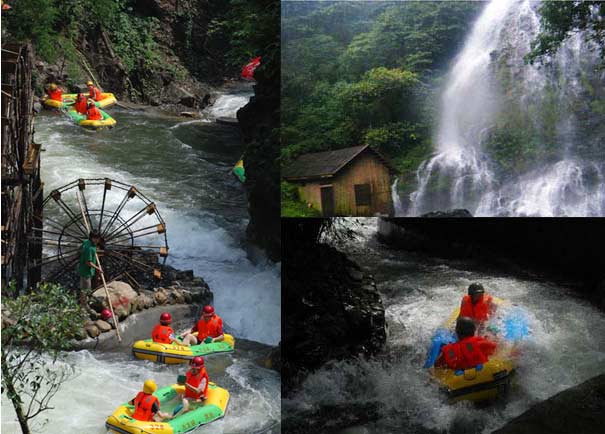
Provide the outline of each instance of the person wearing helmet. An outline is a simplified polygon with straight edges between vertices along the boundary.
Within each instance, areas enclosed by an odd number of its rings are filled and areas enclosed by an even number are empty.
[[[74,106],[74,108],[78,113],[82,114],[86,114],[87,108],[87,99],[85,95],[81,93],[78,93],[76,99]]]
[[[87,120],[102,120],[103,118],[101,113],[99,110],[92,101],[88,103],[87,110],[86,112]]]
[[[160,421],[167,418],[172,419],[171,415],[164,413],[160,411],[160,402],[157,397],[152,394],[158,389],[156,383],[152,380],[146,380],[143,387],[143,391],[139,392],[134,399],[133,399],[128,403],[135,406],[132,418],[142,421]]]
[[[456,326],[456,333],[458,337],[458,342],[444,345],[439,356],[435,363],[435,367],[445,367],[456,370],[463,370],[472,368],[487,362],[489,357],[494,353],[497,346],[496,344],[484,338],[475,335],[476,327],[475,323],[472,318],[462,316],[457,319]]]
[[[80,291],[79,298],[81,306],[86,310],[88,307],[86,299],[88,294],[86,294],[92,290],[92,280],[95,276],[97,272],[102,273],[102,270],[97,263],[97,249],[101,244],[102,240],[101,235],[96,231],[94,230],[89,233],[88,239],[83,242],[81,246],[79,263],[78,267],[78,271],[80,278]]]
[[[86,84],[89,90],[89,97],[95,101],[99,101],[103,99],[101,91],[96,87],[95,87],[93,83],[90,79]]]
[[[211,305],[207,305],[203,308],[201,317],[191,330],[182,334],[183,342],[190,345],[197,345],[195,344],[218,342],[224,340],[222,319],[216,314],[214,309]],[[197,332],[197,338],[193,333]]]
[[[195,356],[190,363],[190,369],[186,372],[185,389],[182,400],[183,414],[190,410],[190,402],[200,402],[207,398],[207,391],[209,382],[209,378],[205,366],[204,359],[200,356]]]
[[[152,331],[152,339],[154,342],[161,343],[170,344],[174,342],[181,343],[176,340],[174,330],[170,326],[172,319],[170,313],[165,312],[160,315],[160,324],[155,325]]]
[[[56,85],[55,83],[51,83],[46,91],[48,95],[49,99],[57,101],[62,102],[62,96],[63,90]]]
[[[480,323],[488,320],[490,316],[494,313],[496,306],[491,295],[486,294],[484,287],[478,283],[472,283],[468,288],[468,294],[463,297],[460,309],[460,316],[469,317]]]

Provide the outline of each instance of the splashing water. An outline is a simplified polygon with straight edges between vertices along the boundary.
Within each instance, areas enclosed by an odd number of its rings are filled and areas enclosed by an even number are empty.
[[[365,268],[366,272],[374,275],[383,300],[389,333],[385,353],[372,359],[349,360],[326,366],[308,376],[295,396],[283,403],[284,414],[332,405],[349,406],[352,412],[361,403],[375,403],[379,411],[378,420],[360,427],[358,432],[386,433],[393,432],[426,433],[490,433],[539,402],[561,391],[602,373],[605,360],[605,317],[593,306],[568,294],[564,288],[553,284],[475,270],[478,266],[459,261],[451,264],[388,248],[375,240],[376,224],[375,219],[357,219],[362,225],[358,237],[341,249]],[[521,343],[514,388],[505,405],[478,408],[467,402],[448,405],[422,366],[433,334],[459,305],[468,285],[480,281],[490,293],[507,301],[511,312],[522,312],[527,319],[530,337]]]
[[[417,168],[417,188],[411,195],[408,209],[396,208],[396,215],[418,215],[432,211],[464,207],[477,216],[563,216],[605,216],[605,167],[598,111],[592,104],[591,100],[604,77],[595,67],[599,60],[598,49],[579,32],[567,39],[547,65],[528,65],[523,61],[540,30],[538,3],[527,0],[492,0],[486,7],[474,25],[463,49],[454,63],[442,95],[440,119],[436,136],[437,154]],[[520,139],[521,152],[535,152],[525,157],[525,166],[513,169],[500,167],[499,156],[486,145],[498,129],[506,134],[527,133]],[[503,122],[520,117],[527,121],[503,126]]]

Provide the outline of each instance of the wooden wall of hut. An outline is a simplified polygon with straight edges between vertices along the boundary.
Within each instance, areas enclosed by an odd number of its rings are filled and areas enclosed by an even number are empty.
[[[33,142],[33,105],[32,76],[33,54],[31,44],[4,43],[2,47],[2,84],[1,107],[2,123],[1,134],[2,138],[1,153],[2,187],[1,194],[2,282],[4,294],[9,281],[14,279],[18,290],[35,285],[40,279],[40,270],[32,265],[42,258],[41,242],[35,239],[41,237],[43,192],[40,176],[40,145]]]
[[[388,167],[372,153],[365,153],[357,157],[333,177],[323,181],[307,182],[299,186],[299,197],[316,209],[326,215],[353,216],[372,216],[377,214],[388,215],[393,215],[393,207],[391,193],[391,177]],[[334,204],[334,214],[326,213],[322,204],[322,198],[321,189],[331,186],[333,190]],[[355,185],[366,185],[370,185],[370,195],[371,199],[369,205],[358,205],[356,198]]]

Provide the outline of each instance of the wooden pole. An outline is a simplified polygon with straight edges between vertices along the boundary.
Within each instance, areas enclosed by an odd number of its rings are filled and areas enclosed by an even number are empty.
[[[97,253],[95,251],[95,255],[97,264],[101,270],[100,274],[103,284],[108,302],[110,310],[116,326],[116,335],[120,343],[122,340],[119,331],[119,327],[118,318],[115,316],[112,305],[109,292],[99,258]],[[91,231],[89,223],[84,212],[80,197],[80,192],[76,190],[76,195],[82,216],[85,224],[89,233]]]

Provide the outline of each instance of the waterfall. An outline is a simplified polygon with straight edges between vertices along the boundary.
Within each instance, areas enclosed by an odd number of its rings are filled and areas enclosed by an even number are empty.
[[[417,188],[410,196],[408,215],[419,215],[431,211],[455,208],[465,208],[475,215],[486,216],[584,216],[605,215],[605,161],[601,144],[603,140],[602,115],[592,102],[596,88],[602,88],[603,73],[593,67],[599,62],[598,49],[579,32],[564,42],[554,58],[548,58],[545,64],[526,65],[523,58],[531,51],[531,44],[540,31],[539,4],[526,0],[492,0],[483,10],[449,72],[441,97],[439,121],[434,139],[437,154],[417,167]]]
[[[391,187],[391,193],[394,209],[394,214],[397,218],[397,216],[401,216],[403,211],[403,207],[401,201],[401,199],[397,191],[397,184],[399,179],[396,177]]]

